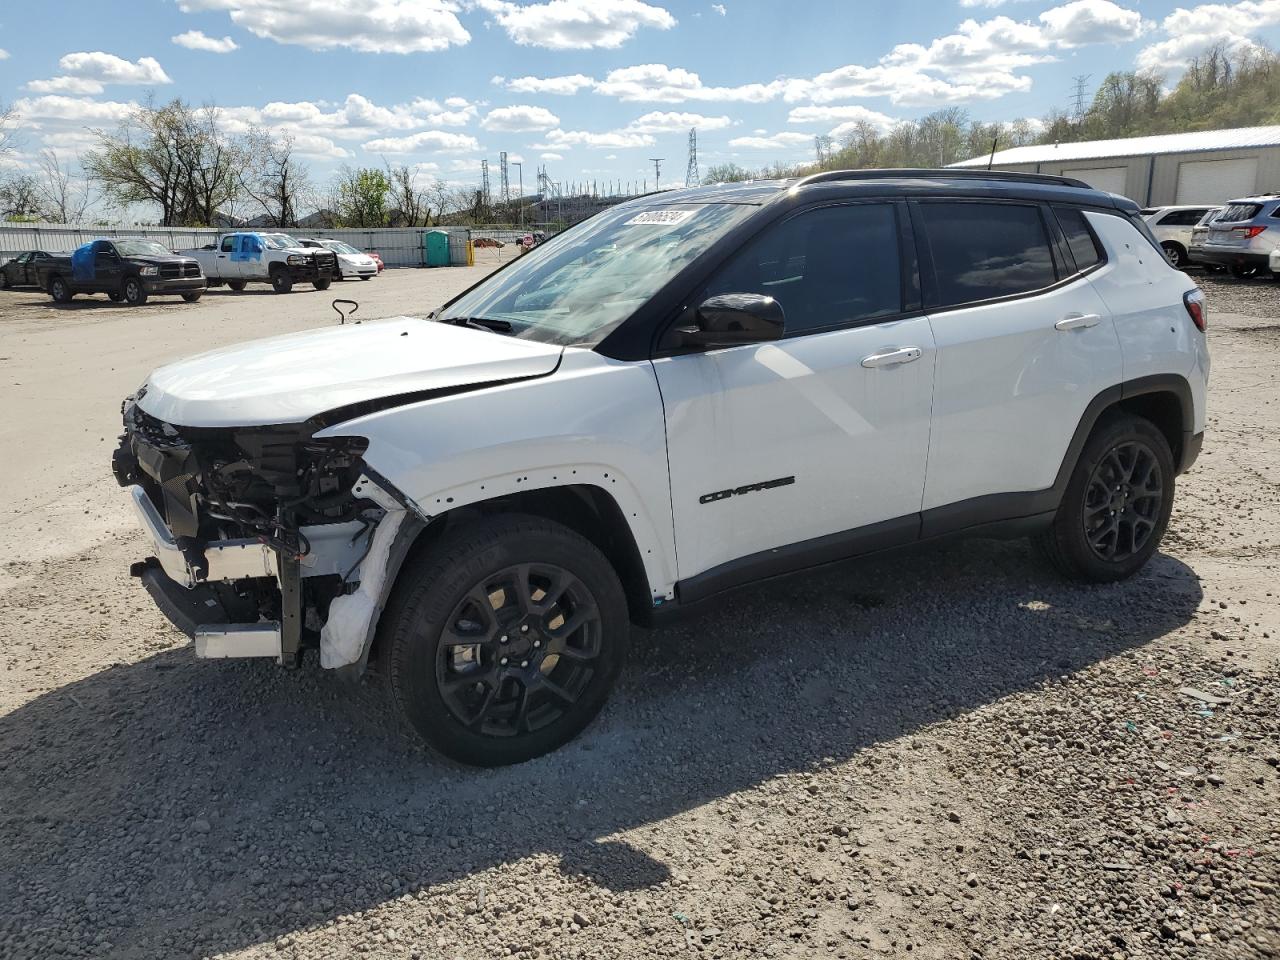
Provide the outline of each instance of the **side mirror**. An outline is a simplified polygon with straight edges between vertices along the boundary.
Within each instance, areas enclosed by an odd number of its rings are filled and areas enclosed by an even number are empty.
[[[778,340],[783,336],[785,323],[784,310],[773,297],[751,293],[730,293],[709,297],[696,310],[696,328],[685,328],[680,331],[682,345],[715,348]]]

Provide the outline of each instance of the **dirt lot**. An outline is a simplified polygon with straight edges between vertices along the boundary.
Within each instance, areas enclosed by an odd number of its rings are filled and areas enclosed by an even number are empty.
[[[9,957],[646,957],[1272,957],[1280,947],[1280,284],[1208,282],[1215,367],[1206,453],[1184,479],[1164,552],[1131,583],[1090,589],[1061,584],[1022,543],[967,542],[867,561],[737,597],[714,616],[639,638],[627,674],[601,720],[566,750],[517,768],[481,772],[440,767],[408,742],[376,677],[349,688],[312,665],[291,673],[260,662],[199,663],[126,571],[144,548],[108,470],[121,400],[159,361],[247,337],[335,322],[328,300],[354,294],[365,318],[428,308],[482,273],[482,269],[398,272],[321,294],[211,293],[196,307],[162,301],[137,310],[97,302],[56,310],[37,292],[0,293],[0,503],[0,956]]]

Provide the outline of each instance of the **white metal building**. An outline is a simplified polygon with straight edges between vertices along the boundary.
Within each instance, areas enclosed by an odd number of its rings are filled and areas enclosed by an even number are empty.
[[[990,160],[993,169],[1053,174],[1077,178],[1096,188],[1127,196],[1143,206],[1216,203],[1256,194],[1280,191],[1280,125],[1118,139],[1018,147],[963,161],[952,166],[985,168]]]

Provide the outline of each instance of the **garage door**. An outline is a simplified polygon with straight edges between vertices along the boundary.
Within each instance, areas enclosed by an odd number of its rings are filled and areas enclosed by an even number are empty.
[[[1081,180],[1098,190],[1125,195],[1127,167],[1114,167],[1079,169],[1063,169],[1063,175]]]
[[[1222,203],[1229,200],[1250,196],[1256,192],[1257,158],[1224,160],[1184,162],[1179,165],[1176,204]]]

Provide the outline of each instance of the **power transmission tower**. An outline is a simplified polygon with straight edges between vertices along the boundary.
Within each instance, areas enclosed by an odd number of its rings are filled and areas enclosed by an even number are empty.
[[[685,184],[686,188],[698,186],[700,182],[700,176],[697,155],[697,145],[696,128],[691,128],[688,137],[688,160]]]
[[[1074,91],[1072,96],[1073,114],[1074,121],[1078,122],[1083,118],[1086,109],[1087,95],[1087,84],[1092,74],[1073,76]]]
[[[500,193],[503,204],[508,204],[510,200],[510,196],[508,170],[508,157],[506,151],[501,151],[499,164],[500,166]]]
[[[481,193],[484,205],[487,207],[490,202],[490,182],[488,164],[488,159],[481,159]]]
[[[650,161],[653,162],[655,170],[655,192],[659,189],[660,171],[660,165],[666,158],[649,158]]]

